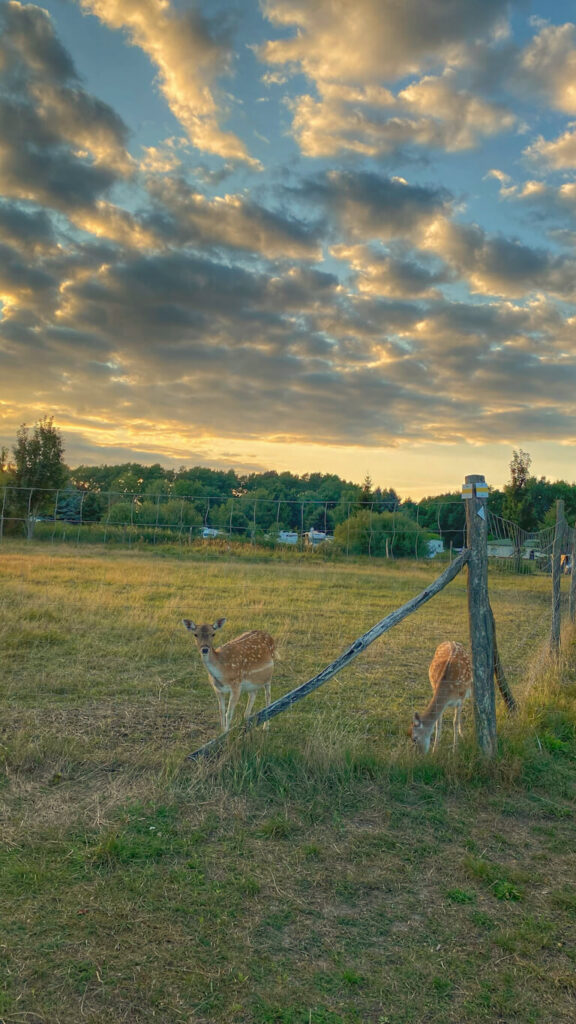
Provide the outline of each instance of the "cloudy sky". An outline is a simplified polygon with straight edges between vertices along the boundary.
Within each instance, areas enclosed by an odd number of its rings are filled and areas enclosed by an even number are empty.
[[[466,473],[483,472],[496,486],[505,483],[513,447],[530,451],[536,475],[576,479],[576,11],[568,0],[132,0],[0,0],[0,444],[12,446],[18,426],[51,414],[65,436],[69,464],[133,461],[257,470],[331,471],[358,482],[369,472],[374,482],[414,497],[459,487]]]

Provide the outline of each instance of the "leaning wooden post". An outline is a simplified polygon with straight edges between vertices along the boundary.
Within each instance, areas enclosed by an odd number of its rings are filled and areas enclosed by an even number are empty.
[[[492,626],[494,665],[494,675],[500,692],[509,712],[513,712],[517,710],[517,704],[507,681],[502,663],[499,654],[497,642],[495,621],[492,609],[490,608],[490,614]]]
[[[570,570],[571,574],[570,581],[570,622],[572,623],[576,622],[576,543],[576,527],[572,526],[572,547],[570,550]]]
[[[564,535],[565,522],[564,515],[564,501],[560,498],[556,503],[556,520],[553,545],[552,564],[552,621],[550,639],[550,650],[553,657],[558,657],[560,649],[561,615],[561,559]]]
[[[466,500],[467,541],[470,554],[468,562],[468,600],[470,640],[473,668],[474,706],[477,740],[482,751],[488,758],[496,754],[497,744],[494,681],[494,650],[492,616],[488,593],[487,524],[487,504],[488,490],[484,476],[470,475],[465,478],[463,496]]]

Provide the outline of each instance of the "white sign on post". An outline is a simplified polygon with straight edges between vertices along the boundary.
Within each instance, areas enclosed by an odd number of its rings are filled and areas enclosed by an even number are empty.
[[[462,486],[462,499],[469,499],[474,497],[484,499],[489,497],[489,488],[487,482],[480,482],[476,483],[464,483]]]

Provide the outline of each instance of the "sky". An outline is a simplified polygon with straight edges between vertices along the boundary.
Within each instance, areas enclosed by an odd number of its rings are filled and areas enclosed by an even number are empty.
[[[0,445],[13,446],[18,427],[51,415],[64,438],[69,465],[137,462],[259,471],[332,472],[352,481],[394,488],[404,498],[457,490],[468,473],[483,473],[494,487],[507,482],[513,449],[530,452],[534,474],[573,482],[576,435],[576,8],[565,0],[153,0],[0,0]]]

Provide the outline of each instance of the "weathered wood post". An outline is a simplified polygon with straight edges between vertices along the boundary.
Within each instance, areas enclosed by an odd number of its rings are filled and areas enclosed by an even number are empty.
[[[467,543],[469,549],[468,572],[468,600],[470,640],[473,668],[474,708],[477,739],[482,752],[489,758],[496,753],[497,745],[495,704],[493,622],[488,592],[487,523],[487,505],[488,489],[483,475],[467,475],[463,491],[466,507]]]
[[[564,509],[564,501],[560,498],[556,503],[556,520],[553,545],[552,564],[552,621],[550,639],[550,650],[553,657],[558,657],[560,649],[561,615],[561,559],[565,528]]]
[[[5,514],[7,495],[7,488],[6,485],[3,489],[3,495],[2,506],[0,514],[0,540],[3,540],[3,535]]]
[[[509,712],[513,712],[517,710],[517,704],[507,681],[502,663],[500,657],[498,649],[494,616],[490,607],[493,641],[494,669],[495,679],[503,699]]]
[[[576,536],[576,527],[572,527],[572,546],[570,550],[570,570],[571,574],[570,581],[570,622],[572,623],[576,622]]]

